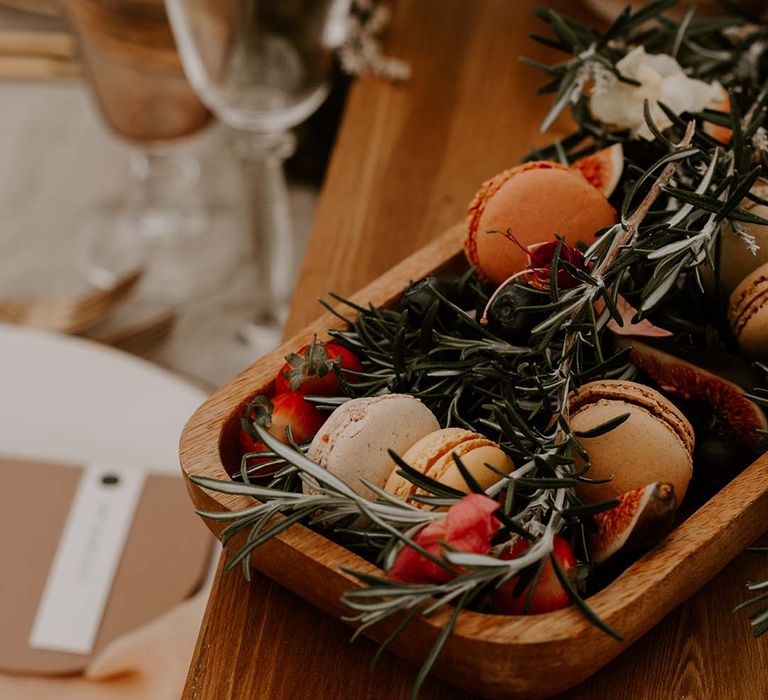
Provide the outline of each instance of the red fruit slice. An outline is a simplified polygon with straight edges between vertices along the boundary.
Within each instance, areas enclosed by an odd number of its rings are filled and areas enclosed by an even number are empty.
[[[768,429],[768,422],[762,410],[746,396],[742,383],[751,388],[748,377],[738,378],[737,373],[742,369],[736,357],[724,357],[718,362],[717,353],[711,350],[701,362],[707,361],[708,369],[634,339],[619,339],[618,346],[631,346],[630,361],[668,392],[674,394],[703,401],[711,405],[720,420],[731,429],[742,444],[753,447],[762,439],[759,431]],[[726,377],[737,379],[738,383]],[[742,370],[748,372],[748,367]]]
[[[591,556],[594,562],[601,563],[617,553],[631,553],[650,548],[659,542],[668,532],[672,524],[676,503],[673,485],[664,483],[653,483],[625,493],[620,498],[620,504],[609,510],[601,512],[594,516],[597,532],[589,536],[589,547]]]
[[[613,193],[622,175],[624,162],[623,155],[623,148],[621,143],[617,143],[611,146],[576,160],[570,167],[577,170],[607,198]]]

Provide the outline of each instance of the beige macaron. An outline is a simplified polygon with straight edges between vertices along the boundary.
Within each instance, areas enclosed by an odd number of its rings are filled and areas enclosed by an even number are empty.
[[[481,434],[458,428],[446,428],[430,433],[411,446],[402,456],[404,461],[418,471],[448,487],[467,493],[470,489],[453,459],[453,454],[457,455],[479,486],[486,489],[501,478],[495,470],[508,474],[513,468],[513,462],[498,445]],[[411,500],[414,495],[428,495],[403,477],[394,469],[386,483],[385,490],[401,499],[419,507],[430,507]]]
[[[754,360],[768,361],[768,263],[764,263],[750,274],[738,285],[731,295],[729,302],[728,314],[729,322],[743,352]]]
[[[347,401],[334,410],[315,436],[307,453],[308,457],[344,481],[357,493],[366,498],[374,498],[374,493],[359,480],[364,477],[378,487],[384,486],[395,464],[388,453],[389,448],[402,455],[422,437],[440,428],[435,415],[419,400],[412,396],[403,394],[388,394],[380,396],[360,398]],[[312,490],[305,485],[305,491]]]
[[[578,439],[589,455],[590,470],[584,475],[591,479],[612,479],[604,484],[584,484],[576,487],[577,495],[585,502],[595,502],[615,498],[631,490],[654,482],[669,483],[673,485],[678,504],[682,501],[692,474],[692,457],[694,438],[692,426],[676,406],[656,390],[635,382],[620,380],[599,380],[584,385],[570,399],[570,427],[575,433],[590,431],[623,414],[629,414],[628,418],[616,428],[596,437]]]

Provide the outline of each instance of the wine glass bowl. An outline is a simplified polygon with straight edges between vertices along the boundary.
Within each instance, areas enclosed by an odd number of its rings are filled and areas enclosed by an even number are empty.
[[[299,264],[299,251],[292,225],[282,162],[293,152],[296,140],[289,130],[311,115],[327,96],[335,49],[345,40],[350,0],[166,0],[168,13],[188,79],[204,103],[232,130],[235,152],[240,158],[248,185],[252,235],[258,279],[254,297],[255,322],[246,325],[241,333],[261,352],[273,348],[280,325],[286,315]]]
[[[168,8],[189,80],[208,107],[226,124],[232,128],[255,132],[281,131],[292,128],[310,116],[324,100],[328,92],[328,79],[339,29],[334,32],[334,20],[338,15],[338,3],[331,0],[290,0],[278,3],[257,0],[213,2],[209,0],[168,0]]]
[[[65,0],[65,6],[69,18],[78,34],[80,49],[96,101],[106,121],[118,135],[133,142],[159,142],[187,136],[201,129],[210,121],[211,115],[186,80],[162,2],[158,1],[123,0],[107,3],[96,0]]]

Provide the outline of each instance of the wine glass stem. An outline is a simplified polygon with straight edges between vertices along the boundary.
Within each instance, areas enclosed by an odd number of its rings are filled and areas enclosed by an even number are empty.
[[[284,322],[296,277],[298,251],[291,219],[287,187],[283,168],[284,160],[293,153],[295,146],[295,137],[291,132],[263,133],[234,131],[234,145],[242,163],[246,186],[246,195],[250,208],[250,221],[258,279],[255,299],[258,316],[257,322],[267,325],[275,325]]]
[[[150,237],[164,236],[193,235],[200,232],[207,225],[207,213],[205,203],[199,190],[200,166],[196,157],[174,145],[150,144],[133,152],[130,165],[133,178],[133,186],[126,198],[124,214],[131,229],[140,235]]]

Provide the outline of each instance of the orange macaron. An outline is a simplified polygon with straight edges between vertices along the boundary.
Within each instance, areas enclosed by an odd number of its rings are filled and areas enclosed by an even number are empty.
[[[532,161],[503,172],[483,184],[468,209],[465,254],[470,263],[478,268],[480,274],[499,284],[515,273],[524,269],[527,264],[527,248],[535,244],[552,240],[559,234],[571,245],[581,242],[588,245],[594,242],[597,230],[617,223],[617,214],[604,195],[579,172],[558,163],[547,161]]]

